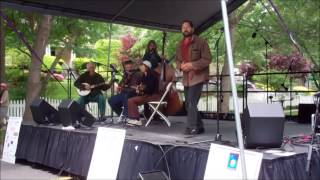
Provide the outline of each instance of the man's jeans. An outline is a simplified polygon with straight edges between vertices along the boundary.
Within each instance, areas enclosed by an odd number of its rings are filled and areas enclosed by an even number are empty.
[[[114,112],[119,116],[122,113],[122,107],[124,111],[127,111],[128,102],[128,98],[132,97],[136,95],[134,92],[122,92],[122,93],[115,95],[109,98],[108,102]],[[124,114],[127,114],[127,112],[124,112]]]
[[[106,101],[103,95],[102,94],[98,94],[98,95],[92,97],[90,96],[80,96],[79,100],[78,98],[78,103],[79,103],[81,107],[85,108],[85,105],[89,103],[90,102],[94,102],[98,103],[98,105],[99,113],[100,117],[104,117],[105,116],[106,102]]]
[[[195,85],[187,87],[184,87],[185,100],[187,113],[187,128],[193,129],[196,128],[203,128],[203,124],[200,113],[199,112],[197,106],[201,96],[202,86],[203,88],[203,83],[200,83]]]

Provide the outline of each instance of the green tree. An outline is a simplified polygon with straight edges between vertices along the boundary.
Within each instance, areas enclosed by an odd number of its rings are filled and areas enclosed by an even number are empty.
[[[41,80],[41,68],[42,64],[41,60],[43,59],[45,53],[45,49],[47,44],[51,28],[52,18],[52,16],[48,15],[43,15],[42,19],[39,21],[36,33],[36,36],[33,47],[35,53],[31,53],[31,65],[29,68],[29,75],[27,83],[27,88],[26,101],[25,112],[23,117],[24,121],[34,122],[32,117],[31,111],[29,107],[30,107],[31,102],[37,97],[39,97],[39,94],[41,90],[42,85]]]
[[[109,40],[105,39],[101,39],[97,41],[94,46],[95,51],[94,60],[104,65],[107,65],[108,53]],[[119,40],[112,39],[111,41],[111,45],[110,64],[118,64],[118,59],[121,46],[121,44]]]

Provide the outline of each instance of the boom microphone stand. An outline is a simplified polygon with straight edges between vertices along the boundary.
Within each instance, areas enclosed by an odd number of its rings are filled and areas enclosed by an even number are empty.
[[[267,75],[266,76],[267,92],[267,103],[269,103],[269,78],[268,71],[269,73],[268,64],[268,60],[267,62],[268,54],[268,47],[269,47],[273,48],[272,47],[270,43],[264,36],[257,32],[259,31],[257,30],[252,34],[252,38],[256,38],[256,37],[258,33],[260,37],[264,40],[265,48],[265,66]]]

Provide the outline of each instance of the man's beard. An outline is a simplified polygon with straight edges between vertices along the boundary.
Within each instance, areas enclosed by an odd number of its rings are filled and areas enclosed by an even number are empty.
[[[183,36],[186,37],[190,37],[194,34],[191,32],[183,32]]]

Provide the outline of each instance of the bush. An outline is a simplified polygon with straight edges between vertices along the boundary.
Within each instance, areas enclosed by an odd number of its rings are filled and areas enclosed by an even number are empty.
[[[14,48],[8,48],[7,47],[5,56],[6,62],[6,66],[18,68],[24,69],[28,69],[31,59],[27,54],[23,53],[20,51]],[[25,49],[27,52],[29,51]]]
[[[27,85],[26,81],[18,82],[14,82],[10,81],[8,82],[9,86],[9,95],[11,100],[24,99],[25,99],[26,95],[27,88],[26,90]]]
[[[45,55],[43,59],[42,71],[47,71],[49,69],[56,58],[55,56],[51,56]],[[58,63],[55,68],[54,71],[60,73],[61,73],[63,68],[62,67],[59,63]]]

